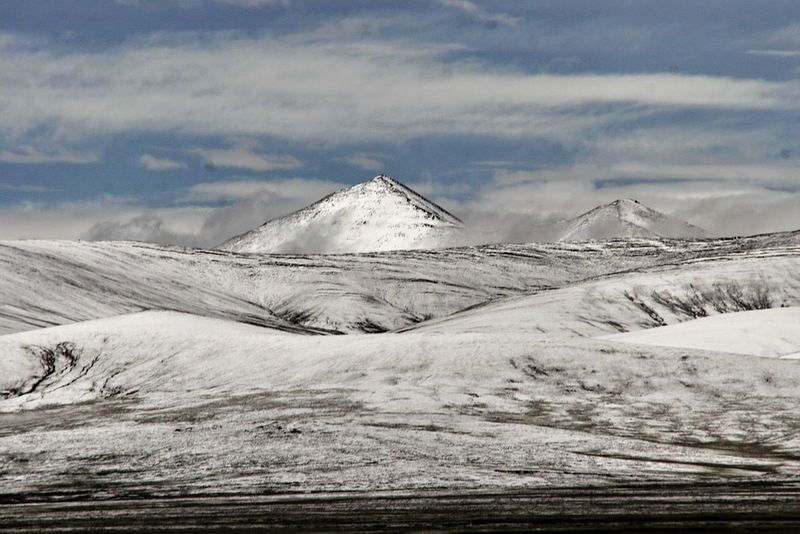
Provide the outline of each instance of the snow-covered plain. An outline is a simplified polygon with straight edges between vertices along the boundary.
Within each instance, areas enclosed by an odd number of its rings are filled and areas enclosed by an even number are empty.
[[[517,334],[394,334],[335,336],[305,336],[174,312],[147,312],[3,336],[4,361],[40,362],[44,350],[67,346],[71,357],[57,357],[49,375],[22,373],[11,381],[4,367],[4,388],[18,392],[1,403],[4,424],[5,492],[52,491],[68,473],[96,482],[102,491],[155,491],[234,492],[349,489],[353,490],[506,487],[615,483],[648,480],[709,480],[728,477],[793,477],[799,470],[795,418],[785,416],[798,408],[800,375],[796,362],[629,346],[600,341]]]
[[[0,375],[0,498],[121,499],[139,496],[249,495],[279,492],[372,491],[598,486],[651,482],[755,481],[774,484],[800,476],[800,368],[795,360],[735,354],[716,346],[654,346],[598,337],[626,331],[632,336],[693,325],[696,338],[703,338],[703,321],[715,321],[719,339],[745,322],[753,327],[746,339],[786,340],[779,353],[796,341],[796,308],[800,303],[800,232],[708,240],[626,239],[581,243],[510,245],[339,255],[259,255],[127,243],[9,242],[0,244]],[[774,310],[737,313],[752,306]],[[749,322],[747,313],[766,319]]]

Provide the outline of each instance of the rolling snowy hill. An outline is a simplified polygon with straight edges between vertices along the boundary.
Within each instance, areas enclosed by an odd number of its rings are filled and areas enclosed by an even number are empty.
[[[380,175],[370,180],[336,192],[309,206],[291,214],[268,222],[256,229],[231,239],[220,246],[223,250],[253,253],[348,253],[408,249],[428,249],[444,247],[451,243],[463,227],[462,221],[391,177]]]
[[[740,238],[695,240],[650,238],[331,255],[244,254],[132,243],[0,242],[0,329],[0,363],[0,500],[19,504],[13,524],[24,524],[32,502],[141,502],[136,499],[235,498],[244,507],[251,496],[317,495],[322,492],[509,490],[683,484],[783,484],[800,476],[800,368],[795,360],[716,352],[727,347],[637,345],[601,336],[624,331],[665,332],[668,337],[702,338],[704,316],[729,326],[768,324],[770,329],[749,332],[748,344],[763,335],[779,357],[799,343],[794,316],[776,307],[800,305],[800,231]],[[754,323],[738,310],[772,306]],[[677,323],[694,331],[683,336],[656,327]]]
[[[76,322],[150,309],[173,310],[276,327],[289,324],[293,329],[341,332],[373,332],[399,328],[433,317],[440,317],[491,299],[552,286],[604,272],[651,264],[658,253],[670,250],[657,243],[631,247],[621,243],[606,246],[538,245],[507,245],[428,251],[402,251],[355,255],[296,256],[282,255],[248,255],[125,242],[18,241],[0,243],[0,334]]]
[[[725,265],[734,258],[784,255],[793,257],[800,233],[791,232],[759,236],[713,240],[623,239],[591,243],[510,244],[437,250],[398,251],[353,255],[253,255],[125,242],[17,241],[0,243],[0,334],[100,318],[143,310],[173,310],[307,332],[373,332],[400,329],[429,319],[442,318],[469,307],[512,296],[567,286],[582,280],[621,271],[634,271],[708,258],[710,265]],[[625,286],[603,296],[616,303],[630,287]],[[693,281],[687,274],[681,285]]]
[[[0,338],[2,361],[0,448],[7,457],[0,494],[24,491],[106,497],[136,490],[168,494],[285,491],[301,487],[308,491],[539,486],[641,481],[678,481],[688,477],[797,476],[800,462],[794,455],[800,370],[794,361],[709,353],[692,354],[668,348],[640,347],[600,340],[503,333],[418,333],[336,336],[305,336],[175,312],[146,312],[4,336]],[[733,452],[722,444],[738,440],[781,441],[782,450],[749,448]],[[747,418],[737,416],[734,409],[746,397]]]
[[[755,236],[751,238],[696,242],[714,246],[702,253],[661,259],[661,264],[617,273],[610,273],[531,294],[505,297],[447,316],[408,327],[414,331],[478,333],[490,332],[527,333],[551,336],[589,337],[618,332],[630,332],[690,321],[698,318],[765,307],[800,306],[800,236],[795,234],[794,241],[773,241],[777,235]]]
[[[706,233],[702,229],[686,222],[664,214],[645,206],[633,199],[620,199],[605,205],[600,206],[580,215],[568,223],[558,241],[579,241],[631,237],[658,237],[691,238],[703,237]]]

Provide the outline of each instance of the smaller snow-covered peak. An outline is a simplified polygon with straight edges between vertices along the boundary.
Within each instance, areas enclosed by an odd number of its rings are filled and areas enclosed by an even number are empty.
[[[559,241],[578,241],[596,239],[605,239],[623,237],[669,237],[692,238],[702,237],[706,234],[702,229],[679,219],[652,209],[634,199],[627,198],[616,200],[610,203],[596,207],[580,215],[569,222]]]
[[[644,205],[635,199],[627,198],[622,199],[618,199],[606,205],[595,208],[595,210],[602,210],[606,208],[615,209],[621,218],[627,218],[639,216],[652,217],[652,216],[663,215],[658,212]]]
[[[599,206],[589,211],[606,208],[612,208],[621,211],[647,211],[651,209],[635,199],[629,198],[625,198],[621,199],[617,199],[607,204]]]

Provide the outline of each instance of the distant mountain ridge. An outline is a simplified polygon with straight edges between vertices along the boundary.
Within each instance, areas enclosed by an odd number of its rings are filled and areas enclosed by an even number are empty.
[[[219,249],[237,252],[260,253],[352,253],[407,249],[440,248],[448,245],[464,227],[462,221],[444,209],[398,181],[385,175],[379,175],[370,180],[338,191],[294,213],[268,221],[256,229],[235,237],[220,245]]]
[[[680,219],[654,210],[633,199],[619,199],[608,204],[602,205],[582,214],[568,222],[557,241],[583,241],[588,240],[633,237],[656,237],[697,238],[706,236],[705,230]]]

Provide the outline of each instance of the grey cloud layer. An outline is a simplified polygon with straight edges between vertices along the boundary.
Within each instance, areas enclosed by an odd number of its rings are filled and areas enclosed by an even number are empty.
[[[22,146],[13,151],[5,150],[0,150],[0,162],[20,164],[56,163],[79,164],[93,163],[98,160],[97,156],[94,152],[88,151],[76,151],[60,148],[53,150],[43,150],[30,146]]]
[[[153,35],[101,53],[57,52],[44,47],[19,46],[11,35],[0,39],[0,81],[6,89],[0,96],[0,132],[13,137],[46,125],[65,137],[141,129],[229,135],[248,134],[333,142],[347,142],[380,139],[394,141],[420,135],[465,132],[500,136],[517,135],[574,135],[588,126],[627,119],[627,110],[640,114],[642,106],[667,110],[683,107],[738,109],[791,109],[800,95],[800,83],[671,74],[602,74],[562,76],[524,73],[469,63],[443,63],[443,55],[457,47],[407,41],[319,40],[312,34],[279,38],[268,36],[249,38],[235,33],[209,36]],[[618,105],[619,109],[604,113],[585,107],[593,104]]]
[[[96,211],[94,220],[89,219],[81,229],[71,237],[80,237],[90,240],[135,240],[203,247],[213,247],[234,236],[256,227],[270,219],[288,214],[344,186],[343,184],[322,180],[288,179],[272,182],[243,180],[239,181],[211,182],[196,184],[186,189],[182,199],[186,206],[177,208],[151,209],[143,207],[125,209],[121,214],[112,214],[98,206],[80,206],[85,215]],[[196,205],[207,202],[222,202],[227,204],[220,207],[209,207]],[[4,211],[0,210],[0,222]]]

